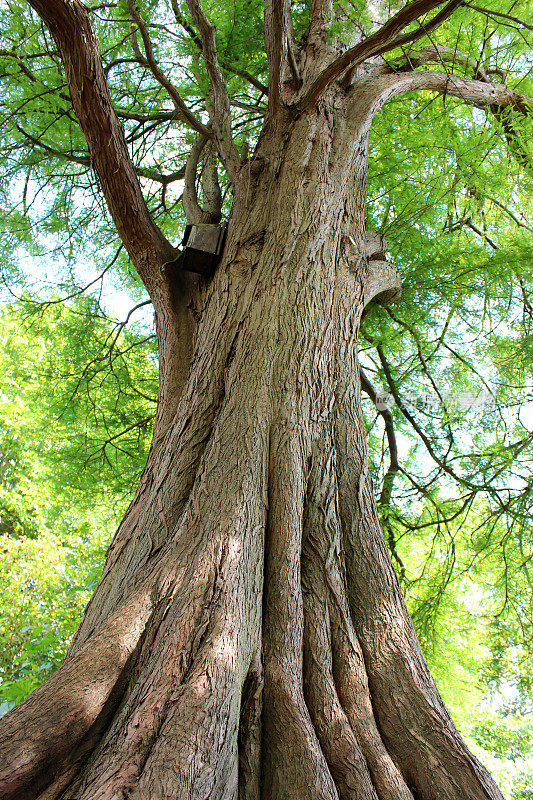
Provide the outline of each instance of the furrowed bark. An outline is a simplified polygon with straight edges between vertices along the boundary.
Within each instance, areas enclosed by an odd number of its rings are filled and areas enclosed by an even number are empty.
[[[337,417],[335,441],[339,459],[339,495],[346,563],[349,604],[355,630],[360,642],[366,667],[374,712],[385,745],[414,795],[429,800],[454,800],[458,797],[485,800],[503,797],[486,771],[471,755],[456,730],[427,669],[381,532],[367,464],[365,438],[360,399],[359,371],[355,352],[350,356],[346,343],[350,337],[341,337],[340,342],[344,355],[342,363],[352,358],[352,369],[343,371],[339,376],[336,410]],[[350,306],[345,304],[342,317],[357,326]],[[397,730],[403,730],[402,737],[397,736]]]
[[[379,77],[373,83],[372,89],[377,93],[376,104],[372,109],[372,114],[376,112],[387,100],[409,91],[420,90],[426,90],[438,92],[464,100],[468,104],[484,109],[494,106],[513,109],[522,114],[531,114],[533,110],[533,99],[512,90],[502,84],[495,84],[434,71],[408,72]]]
[[[312,489],[308,496],[302,564],[304,587],[304,601],[307,607],[306,622],[306,696],[321,735],[321,742],[336,779],[341,797],[352,797],[355,791],[358,796],[388,800],[412,800],[412,796],[382,742],[373,714],[362,651],[353,627],[347,602],[344,560],[336,484],[336,467],[333,445],[330,439],[321,459],[316,461],[311,473],[309,483]]]

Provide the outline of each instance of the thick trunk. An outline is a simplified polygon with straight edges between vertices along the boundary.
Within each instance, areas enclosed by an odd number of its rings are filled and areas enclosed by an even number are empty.
[[[6,760],[0,779],[4,798],[93,800],[191,798],[323,800],[495,800],[502,795],[459,737],[425,666],[380,529],[368,473],[357,364],[357,329],[366,299],[388,287],[369,272],[365,254],[364,227],[367,119],[346,108],[341,90],[294,122],[279,120],[264,132],[256,158],[241,170],[224,261],[205,293],[188,380],[176,410],[147,465],[140,487],[110,549],[104,574],[62,668],[4,721],[0,741]]]

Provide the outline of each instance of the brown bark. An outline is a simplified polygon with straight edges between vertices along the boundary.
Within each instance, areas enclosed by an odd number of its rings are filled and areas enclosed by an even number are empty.
[[[211,283],[200,291],[184,277],[173,285],[161,270],[168,247],[149,217],[96,59],[92,34],[78,0],[31,1],[52,29],[65,60],[73,101],[118,229],[155,302],[161,351],[159,414],[154,443],[136,495],[110,548],[104,572],[65,661],[56,674],[2,721],[0,728],[0,786],[4,800],[235,799],[244,800],[502,800],[498,788],[462,742],[426,668],[381,531],[371,487],[361,411],[357,337],[361,313],[373,298],[387,303],[398,297],[399,275],[382,257],[383,243],[365,236],[365,185],[371,117],[388,97],[415,86],[453,93],[440,74],[382,75],[345,89],[326,79],[327,92],[290,110],[285,103],[300,87],[281,82],[292,70],[286,5],[273,0],[267,21],[271,79],[270,116],[253,159],[239,170],[232,138],[226,91],[214,49],[214,33],[197,0],[189,3],[200,32],[215,93],[215,141],[233,180],[235,197],[224,258]],[[476,82],[457,79],[452,88],[480,103],[515,103],[516,98]],[[303,54],[304,99],[318,78],[308,54]],[[89,62],[73,58],[65,31],[77,36],[75,47],[95,57]],[[327,2],[314,5],[317,36],[330,11]],[[200,321],[195,329],[186,306],[194,297]],[[329,54],[326,39],[316,50],[322,67]],[[106,153],[94,126],[106,125]],[[191,214],[203,212],[193,196]],[[439,5],[420,1],[422,10]],[[397,32],[392,24],[381,37]]]

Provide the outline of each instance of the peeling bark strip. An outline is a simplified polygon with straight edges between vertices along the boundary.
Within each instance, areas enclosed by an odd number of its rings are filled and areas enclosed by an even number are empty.
[[[459,737],[423,659],[380,528],[370,480],[361,408],[357,339],[360,317],[369,301],[390,302],[399,297],[400,276],[385,259],[386,242],[365,232],[368,134],[373,116],[388,98],[416,88],[446,93],[476,105],[531,113],[531,100],[490,82],[410,69],[395,73],[375,63],[362,79],[340,87],[335,80],[363,60],[421,36],[420,31],[399,35],[406,25],[444,4],[438,0],[413,0],[370,37],[341,54],[325,30],[333,12],[330,0],[313,0],[309,40],[296,51],[288,2],[268,0],[265,32],[269,69],[269,113],[253,159],[241,166],[232,137],[229,97],[216,52],[215,31],[197,0],[187,0],[199,34],[192,39],[203,52],[215,100],[209,127],[197,121],[156,64],[147,29],[134,2],[130,3],[153,75],[171,92],[178,114],[212,144],[232,181],[235,196],[224,259],[212,282],[201,290],[185,276],[172,286],[160,268],[175,252],[150,218],[110,97],[86,10],[78,0],[29,0],[51,30],[61,52],[73,103],[115,225],[155,304],[160,350],[160,390],[154,443],[136,495],[110,547],[104,572],[65,660],[54,676],[0,723],[0,793],[5,800],[314,800],[503,800],[499,790]],[[197,141],[186,168],[186,212],[193,217],[218,213],[219,196],[213,162],[204,185],[204,208],[196,195],[196,170],[204,140]],[[436,27],[459,3],[451,0],[424,27]],[[192,32],[175,1],[176,19]],[[188,306],[198,298],[196,327]]]

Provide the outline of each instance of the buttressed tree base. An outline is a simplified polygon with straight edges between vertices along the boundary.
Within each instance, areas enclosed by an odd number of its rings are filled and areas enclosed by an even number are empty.
[[[411,90],[436,92],[497,113],[529,114],[531,100],[496,82],[478,64],[436,45],[415,49],[416,41],[436,29],[462,4],[457,0],[415,0],[347,43],[329,32],[335,13],[330,0],[312,0],[305,36],[295,41],[289,0],[266,0],[263,26],[269,85],[249,74],[252,84],[268,95],[268,110],[254,151],[243,155],[235,144],[225,65],[217,53],[214,29],[198,0],[188,0],[188,16],[173,2],[174,10],[198,45],[210,83],[209,118],[194,113],[158,65],[142,11],[130,1],[127,11],[137,52],[173,101],[173,118],[197,132],[184,175],[184,205],[189,223],[219,222],[222,203],[215,174],[217,160],[230,180],[233,198],[223,259],[211,280],[164,267],[178,256],[150,215],[112,102],[88,10],[77,0],[29,0],[51,33],[61,58],[73,106],[114,225],[153,302],[160,353],[159,399],[152,446],[138,490],[110,547],[104,572],[62,666],[0,725],[0,792],[4,800],[231,800],[501,800],[503,794],[460,737],[426,667],[381,530],[369,474],[361,406],[357,340],[362,311],[370,301],[390,302],[399,296],[399,277],[380,252],[384,244],[365,230],[369,131],[374,117],[387,101]],[[203,151],[204,201],[197,197],[196,171]],[[390,64],[383,56],[408,44],[411,54]]]

